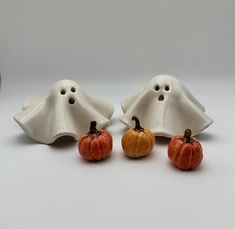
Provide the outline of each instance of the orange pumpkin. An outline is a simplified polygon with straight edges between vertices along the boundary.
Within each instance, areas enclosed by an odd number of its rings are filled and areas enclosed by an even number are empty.
[[[139,158],[148,155],[151,151],[155,143],[155,137],[153,133],[148,129],[146,129],[140,126],[140,124],[139,119],[135,116],[131,117],[135,122],[136,123],[135,128],[127,130],[123,136],[121,141],[123,150],[128,157],[133,158]]]
[[[90,126],[90,130],[87,134],[82,136],[80,139],[78,143],[78,148],[81,155],[84,159],[91,161],[96,161],[104,159],[111,155],[112,147],[112,138],[111,134],[104,130],[97,130],[96,127],[96,121],[91,121]]]
[[[192,138],[191,135],[191,130],[186,128],[184,136],[175,136],[170,142],[168,146],[168,157],[171,162],[178,168],[182,170],[192,170],[199,166],[203,158],[202,147],[198,140],[196,138]]]

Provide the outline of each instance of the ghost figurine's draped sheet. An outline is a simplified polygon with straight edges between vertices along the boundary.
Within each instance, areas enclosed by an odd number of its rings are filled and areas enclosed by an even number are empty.
[[[129,127],[133,126],[131,119],[133,115],[137,116],[144,127],[153,131],[156,136],[160,136],[171,137],[179,134],[183,134],[186,128],[192,129],[192,135],[196,135],[206,128],[213,122],[211,118],[206,115],[204,107],[199,102],[186,88],[179,80],[174,77],[167,75],[160,75],[155,77],[154,77],[142,91],[123,100],[121,105],[124,113],[123,117],[121,119],[122,122]]]
[[[28,136],[37,141],[42,143],[49,144],[53,143],[58,138],[62,136],[72,136],[76,140],[81,136],[79,135],[86,133],[89,129],[90,121],[97,121],[97,128],[101,128],[109,124],[114,108],[112,104],[99,100],[84,93],[76,82],[69,80],[61,80],[54,85],[47,95],[31,102],[26,102],[23,107],[23,111],[15,116],[14,118]]]

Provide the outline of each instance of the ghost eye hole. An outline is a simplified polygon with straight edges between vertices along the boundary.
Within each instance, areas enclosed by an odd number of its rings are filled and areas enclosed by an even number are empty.
[[[155,87],[155,91],[159,91],[160,88],[159,85],[156,85]]]
[[[69,98],[69,102],[70,104],[74,104],[75,102],[74,98],[70,97],[72,98]]]
[[[71,89],[71,92],[76,92],[76,90],[73,86]]]
[[[170,89],[169,85],[166,85],[165,88],[166,91],[169,91]]]
[[[65,95],[66,94],[66,90],[64,89],[63,88],[60,92],[61,95]]]

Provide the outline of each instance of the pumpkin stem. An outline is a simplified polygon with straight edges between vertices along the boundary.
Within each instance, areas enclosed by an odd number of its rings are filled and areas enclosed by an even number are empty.
[[[135,121],[135,128],[134,129],[139,131],[143,131],[144,129],[145,128],[141,127],[139,119],[135,116],[134,117],[133,115],[132,120]]]
[[[183,140],[187,143],[192,143],[193,141],[192,137],[191,136],[192,133],[190,129],[186,129],[184,135]]]
[[[100,133],[96,128],[97,122],[95,121],[91,121],[90,124],[90,132],[89,130],[88,134],[91,135],[95,134],[100,135]]]

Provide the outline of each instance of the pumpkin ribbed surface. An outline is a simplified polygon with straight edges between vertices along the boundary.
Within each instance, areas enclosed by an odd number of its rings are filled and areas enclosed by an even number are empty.
[[[135,120],[137,124],[135,128],[127,130],[123,136],[121,141],[123,150],[127,156],[133,158],[137,158],[142,157],[148,155],[151,151],[155,143],[155,139],[154,135],[150,130],[142,128],[139,124],[139,120],[134,116],[133,120]]]
[[[202,147],[198,140],[195,138],[191,138],[190,142],[185,141],[185,136],[175,136],[170,142],[168,146],[168,157],[171,162],[177,167],[180,169],[185,170],[192,170],[198,167],[202,161],[203,158]]]
[[[91,131],[87,134],[82,136],[79,141],[78,145],[79,151],[82,157],[87,160],[92,161],[96,161],[104,159],[110,156],[112,149],[112,137],[107,131],[103,130],[94,130],[96,131]]]

